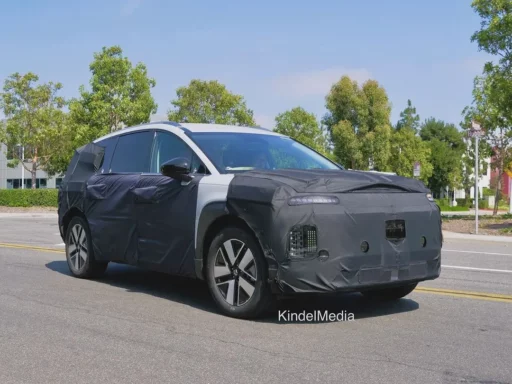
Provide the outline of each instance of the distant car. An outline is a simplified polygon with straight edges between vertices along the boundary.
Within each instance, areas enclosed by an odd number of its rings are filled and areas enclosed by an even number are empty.
[[[360,292],[372,298],[398,299],[410,293],[420,281],[435,279],[440,275],[442,239],[439,211],[426,187],[419,181],[392,175],[346,170],[313,150],[290,138],[265,129],[218,125],[160,122],[122,129],[77,149],[59,191],[59,228],[65,243],[67,262],[72,275],[82,278],[97,277],[105,271],[109,262],[125,263],[147,269],[205,280],[215,302],[223,313],[234,317],[249,318],[260,315],[277,295],[311,293]]]

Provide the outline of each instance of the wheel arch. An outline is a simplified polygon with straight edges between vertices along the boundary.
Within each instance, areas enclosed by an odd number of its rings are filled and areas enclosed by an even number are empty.
[[[68,227],[70,223],[73,218],[78,216],[82,218],[87,221],[85,214],[80,209],[76,207],[71,207],[73,208],[69,209],[63,217],[61,227],[62,225],[61,231],[61,235],[64,241],[65,241],[65,237],[67,232]]]
[[[265,256],[265,250],[260,240],[252,228],[248,225],[246,221],[239,217],[229,212],[225,202],[213,202],[204,207],[199,220],[195,258],[195,264],[196,274],[199,279],[204,280],[204,268],[210,245],[217,233],[224,228],[231,226],[239,227],[245,230],[253,236]]]

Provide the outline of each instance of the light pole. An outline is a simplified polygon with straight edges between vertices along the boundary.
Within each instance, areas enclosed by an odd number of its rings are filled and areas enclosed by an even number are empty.
[[[470,137],[474,137],[475,139],[475,190],[474,194],[475,198],[475,231],[478,235],[478,197],[479,193],[478,186],[478,178],[479,160],[478,156],[479,138],[482,136],[483,132],[480,125],[476,122],[472,120],[472,127],[469,133]]]

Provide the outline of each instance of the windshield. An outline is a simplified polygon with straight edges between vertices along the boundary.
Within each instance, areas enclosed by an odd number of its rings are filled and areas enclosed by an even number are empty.
[[[337,165],[305,146],[287,137],[263,134],[216,132],[202,132],[200,133],[190,133],[189,135],[213,163],[220,173],[231,173],[257,169],[299,169],[303,170],[314,169],[334,170],[341,169]]]

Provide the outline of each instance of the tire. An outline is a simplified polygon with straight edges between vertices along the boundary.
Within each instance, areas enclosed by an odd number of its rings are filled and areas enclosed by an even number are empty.
[[[412,292],[416,287],[418,283],[413,283],[415,284],[410,284],[391,288],[387,288],[376,290],[362,291],[361,293],[366,297],[373,300],[390,301],[394,300],[398,300],[406,296]]]
[[[65,238],[65,244],[66,258],[68,266],[72,275],[78,278],[91,278],[101,276],[105,271],[109,262],[99,262],[95,260],[92,244],[90,230],[86,220],[76,215],[71,221],[68,227]]]
[[[209,290],[215,302],[222,313],[231,317],[248,319],[257,317],[270,308],[272,301],[272,295],[268,280],[268,268],[260,247],[252,235],[243,229],[236,227],[226,227],[219,232],[212,241],[208,253],[206,267],[206,278]]]

